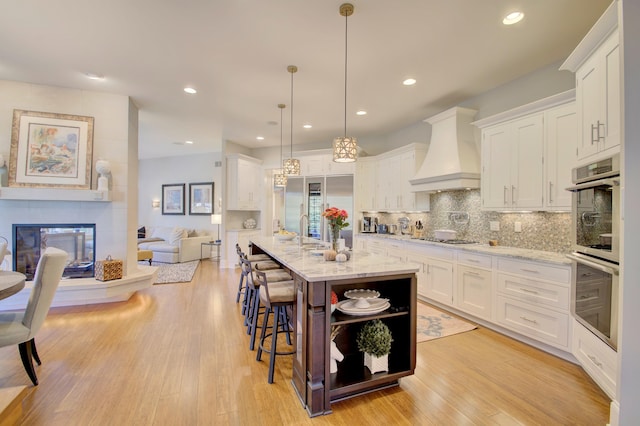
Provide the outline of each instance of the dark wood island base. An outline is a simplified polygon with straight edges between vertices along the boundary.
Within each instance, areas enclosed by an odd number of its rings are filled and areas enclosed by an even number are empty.
[[[253,253],[265,252],[290,272],[294,278],[297,298],[293,308],[294,340],[296,351],[294,355],[292,384],[310,417],[332,413],[331,403],[389,387],[398,386],[400,378],[414,374],[416,361],[416,312],[417,288],[415,272],[418,268],[409,263],[402,263],[367,253],[354,252],[349,265],[309,258],[302,248],[298,253],[289,246],[288,251],[281,242],[275,243],[270,236],[253,241]],[[356,337],[363,324],[374,319],[381,319],[391,330],[393,340],[390,354],[388,371],[371,374],[364,364],[364,354],[358,351]],[[340,301],[345,300],[344,292],[353,289],[368,289],[377,290],[382,298],[389,299],[390,307],[382,312],[371,315],[348,315],[337,310],[331,314],[331,290],[336,293]],[[338,363],[338,373],[330,373],[330,347],[332,326],[341,328],[334,340],[345,359]]]

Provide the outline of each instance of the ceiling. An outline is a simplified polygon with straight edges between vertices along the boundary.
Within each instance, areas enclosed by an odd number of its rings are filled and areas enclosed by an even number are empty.
[[[329,147],[333,138],[345,134],[345,18],[338,13],[341,1],[259,0],[67,0],[34,0],[6,3],[0,16],[0,79],[130,95],[140,109],[139,157],[146,158],[220,151],[223,139],[251,148],[280,146],[280,103],[286,103],[283,120],[285,145],[289,145],[292,126],[294,146],[324,142]],[[355,12],[348,19],[347,133],[360,138],[391,133],[530,72],[566,58],[609,4],[611,0],[397,0],[354,0]],[[516,8],[524,12],[526,17],[516,25],[504,26],[501,19]],[[299,70],[293,77],[294,94],[293,127],[290,119],[291,76],[286,66],[295,64]],[[84,73],[103,74],[103,81],[89,80]],[[414,86],[402,86],[402,81],[409,76],[418,80]],[[190,96],[182,91],[185,86],[193,86],[199,93]],[[369,112],[364,116],[354,115],[359,108]],[[312,124],[312,129],[302,129],[304,123]]]

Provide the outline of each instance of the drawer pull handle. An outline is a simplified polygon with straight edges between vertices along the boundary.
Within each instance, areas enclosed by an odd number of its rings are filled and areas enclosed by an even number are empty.
[[[463,259],[463,261],[465,261],[475,263],[480,263],[480,261],[475,259]]]
[[[536,295],[539,294],[538,291],[528,289],[524,288],[521,288],[522,291],[527,293],[536,294]]]
[[[597,367],[602,368],[603,366],[604,365],[600,362],[598,360],[595,356],[591,355],[588,355],[588,357]]]
[[[524,316],[520,316],[521,319],[525,321],[530,322],[534,324],[538,324],[538,322],[534,319],[530,319]]]
[[[536,273],[536,274],[540,272],[536,270],[534,270],[521,268],[522,271],[525,272],[532,273]]]
[[[468,275],[480,276],[480,273],[472,271],[467,271],[464,273],[470,274]]]

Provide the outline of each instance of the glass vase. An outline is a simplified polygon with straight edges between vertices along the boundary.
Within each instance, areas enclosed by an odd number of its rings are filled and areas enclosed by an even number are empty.
[[[340,230],[338,227],[332,227],[330,228],[331,232],[331,241],[332,249],[337,252],[339,251],[339,246],[338,242],[339,238]]]

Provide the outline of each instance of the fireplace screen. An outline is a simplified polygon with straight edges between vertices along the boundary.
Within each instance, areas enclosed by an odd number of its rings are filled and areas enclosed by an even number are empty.
[[[68,259],[67,264],[63,273],[63,278],[86,278],[94,276],[95,249],[95,224],[13,224],[13,269],[26,275],[28,280],[33,280],[40,255],[47,247],[56,247],[68,253]]]

